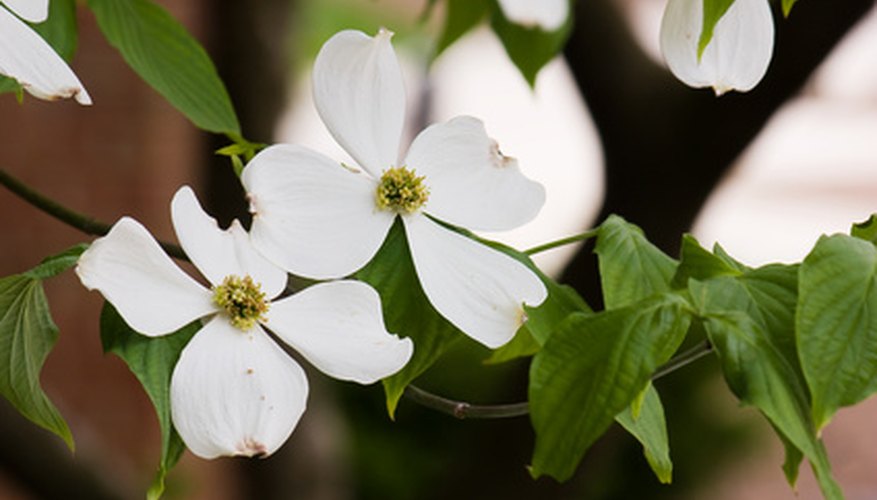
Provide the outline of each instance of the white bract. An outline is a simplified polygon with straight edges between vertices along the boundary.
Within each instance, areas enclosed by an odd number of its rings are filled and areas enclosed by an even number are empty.
[[[499,0],[499,5],[506,17],[513,22],[528,27],[538,27],[546,31],[555,31],[563,25],[569,13],[569,0]]]
[[[675,76],[691,87],[712,87],[717,95],[733,90],[750,91],[764,76],[770,63],[774,41],[774,26],[768,0],[736,0],[719,20],[714,29],[712,38],[698,61],[698,47],[703,21],[703,0],[669,0],[661,23],[660,42],[661,50],[670,69]]]
[[[13,78],[29,93],[41,99],[50,100],[73,97],[82,105],[91,105],[90,97],[76,76],[66,63],[49,44],[24,22],[11,13],[10,10],[27,21],[39,23],[46,20],[48,11],[48,0],[4,0],[5,7],[0,4],[0,74]]]
[[[254,251],[248,235],[236,220],[224,231],[202,209],[190,187],[182,187],[171,202],[174,228],[186,254],[212,287],[207,289],[176,266],[142,225],[130,218],[121,218],[106,236],[95,241],[79,260],[76,271],[84,287],[100,291],[134,330],[151,337],[169,334],[200,318],[205,323],[183,350],[173,372],[170,391],[173,422],[190,451],[206,459],[224,455],[264,456],[273,453],[290,435],[304,411],[309,387],[303,369],[263,330],[263,325],[323,372],[335,378],[369,384],[398,371],[409,361],[413,347],[410,341],[385,332],[377,291],[358,281],[341,281],[314,285],[289,297],[277,298],[286,288],[287,274]]]
[[[242,177],[254,216],[251,233],[254,244],[266,256],[293,274],[319,279],[344,277],[358,270],[374,257],[397,217],[401,218],[416,272],[425,295],[440,314],[469,336],[489,347],[498,347],[511,339],[524,318],[522,304],[536,306],[546,298],[546,289],[536,274],[516,260],[439,224],[435,219],[470,229],[495,231],[512,229],[532,219],[546,200],[543,186],[524,177],[513,159],[503,156],[478,119],[463,116],[426,128],[415,139],[403,159],[398,160],[405,112],[405,96],[400,68],[390,41],[391,33],[382,29],[374,38],[357,31],[341,31],[325,43],[316,60],[314,70],[314,98],[320,116],[332,134],[364,171],[344,166],[312,150],[292,145],[274,145],[257,154],[244,170]]]

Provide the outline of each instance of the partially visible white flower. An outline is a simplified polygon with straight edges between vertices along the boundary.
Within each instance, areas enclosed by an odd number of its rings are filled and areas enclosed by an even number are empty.
[[[691,87],[712,87],[717,95],[733,90],[745,92],[752,89],[765,75],[771,59],[774,41],[774,26],[768,0],[736,0],[728,9],[715,26],[712,38],[698,61],[698,47],[703,21],[703,0],[669,0],[661,23],[660,42],[661,50],[670,69],[676,77]]]
[[[507,19],[515,23],[528,27],[538,27],[546,31],[555,31],[563,25],[569,14],[569,0],[499,0],[499,5]]]
[[[30,22],[42,22],[47,18],[48,0],[4,0],[5,7],[0,4],[0,74],[13,78],[29,93],[40,99],[51,100],[73,97],[81,104],[89,106],[92,102],[86,90],[68,65],[43,38],[9,10]]]
[[[358,281],[341,281],[314,285],[289,297],[277,298],[285,289],[288,275],[252,249],[247,233],[236,220],[224,232],[202,209],[190,187],[182,187],[172,201],[173,222],[180,243],[192,262],[212,286],[208,290],[177,267],[143,226],[131,218],[121,218],[106,236],[95,241],[79,260],[76,271],[85,288],[99,290],[133,329],[147,336],[166,335],[199,318],[205,323],[183,350],[173,372],[170,391],[173,423],[191,452],[206,459],[226,455],[267,456],[284,444],[305,409],[309,387],[303,370],[262,328],[266,327],[323,372],[335,378],[369,384],[400,370],[411,359],[412,341],[385,332],[377,291]]]
[[[344,277],[358,270],[374,257],[396,219],[401,218],[413,263],[423,291],[436,311],[467,335],[494,349],[510,340],[524,319],[523,304],[538,306],[548,293],[537,275],[515,259],[441,225],[437,220],[474,230],[498,231],[512,229],[532,219],[546,200],[543,186],[524,177],[514,159],[503,156],[478,119],[463,116],[426,128],[415,139],[403,160],[398,159],[405,111],[405,96],[401,72],[387,31],[381,30],[375,38],[358,31],[341,31],[325,43],[316,60],[314,71],[315,104],[329,131],[365,171],[342,165],[312,150],[292,145],[276,145],[259,152],[241,174],[254,217],[251,233],[255,245],[265,255],[293,274],[320,279]]]

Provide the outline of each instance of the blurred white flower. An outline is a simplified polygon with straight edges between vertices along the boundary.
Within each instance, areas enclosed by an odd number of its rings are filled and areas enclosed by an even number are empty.
[[[335,378],[369,384],[400,370],[412,356],[412,341],[385,332],[378,293],[366,284],[352,280],[317,284],[291,296],[277,298],[285,289],[288,275],[255,251],[244,228],[236,221],[224,232],[202,209],[190,187],[182,187],[172,201],[173,222],[179,240],[188,257],[213,288],[207,289],[176,266],[144,227],[131,218],[120,219],[106,236],[95,241],[79,260],[76,271],[85,288],[99,290],[133,329],[149,337],[171,333],[200,317],[205,323],[183,350],[173,372],[170,389],[172,421],[190,451],[207,459],[225,455],[267,456],[285,443],[305,409],[309,386],[303,370],[263,329],[263,325],[323,372]]]
[[[0,5],[0,74],[13,78],[29,93],[40,99],[51,100],[73,97],[81,104],[89,106],[92,102],[84,87],[66,63],[45,40],[13,13],[28,21],[37,23],[45,21],[48,11],[48,0],[3,0],[5,5]]]
[[[661,50],[670,69],[676,77],[691,87],[712,87],[717,95],[733,90],[750,91],[765,75],[771,59],[774,41],[774,26],[768,0],[736,0],[728,9],[715,26],[712,38],[698,59],[698,47],[703,21],[703,0],[669,0],[661,23],[660,42]]]
[[[406,104],[401,72],[387,31],[382,30],[374,38],[357,31],[341,31],[325,43],[316,60],[314,71],[314,100],[321,117],[338,143],[353,157],[365,172],[343,165],[311,150],[293,145],[276,145],[263,150],[245,167],[242,177],[254,216],[251,232],[254,244],[265,255],[293,274],[319,279],[344,277],[358,270],[374,257],[397,217],[401,218],[413,263],[422,288],[430,303],[442,316],[472,338],[493,349],[509,341],[523,321],[523,304],[537,306],[548,294],[539,277],[515,259],[443,226],[437,220],[474,230],[498,231],[512,229],[532,219],[544,203],[544,187],[524,177],[513,158],[503,157],[479,120],[465,116],[428,127],[415,138],[402,162],[398,160]]]
[[[563,25],[569,14],[569,0],[499,0],[499,5],[508,20],[526,27],[538,27],[546,31],[555,31]]]

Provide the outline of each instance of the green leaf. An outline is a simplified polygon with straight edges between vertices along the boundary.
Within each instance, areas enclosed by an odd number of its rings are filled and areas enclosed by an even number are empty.
[[[70,248],[59,254],[46,258],[36,267],[26,272],[25,276],[35,279],[45,279],[53,277],[74,266],[77,262],[80,255],[88,248],[88,244],[83,243]]]
[[[54,48],[57,53],[67,61],[71,60],[76,51],[78,39],[78,31],[76,17],[76,0],[52,0],[49,4],[49,15],[46,22],[31,24],[35,31]]]
[[[645,458],[661,483],[668,484],[672,481],[672,462],[669,456],[669,444],[664,411],[659,395],[651,383],[649,383],[643,397],[639,410],[635,412],[633,404],[616,416],[615,420],[642,444]]]
[[[572,287],[565,285],[560,285],[537,270],[537,273],[543,281],[548,291],[548,298],[536,308],[525,306],[527,317],[526,326],[538,344],[543,345],[563,320],[573,313],[589,313],[593,311]]]
[[[445,0],[445,20],[436,46],[434,58],[438,57],[446,49],[486,18],[489,11],[489,0]]]
[[[537,436],[531,472],[534,478],[547,473],[561,481],[569,478],[586,451],[611,424],[617,415],[625,410],[646,387],[654,371],[672,355],[685,337],[690,321],[687,303],[676,294],[662,294],[622,308],[609,310],[594,314],[574,313],[556,330],[533,360],[530,372],[529,398],[531,406],[531,417]]]
[[[150,499],[159,498],[164,490],[165,476],[177,462],[186,448],[172,424],[170,406],[170,382],[174,367],[184,347],[201,327],[201,323],[196,321],[171,334],[157,337],[148,337],[140,334],[130,328],[109,303],[105,303],[100,320],[101,339],[104,352],[112,352],[121,358],[140,382],[155,408],[160,427],[162,447],[161,456],[157,473],[147,495]]]
[[[200,44],[171,16],[163,8],[148,0],[88,0],[87,3],[96,16],[99,27],[111,45],[118,49],[128,64],[151,86],[194,123],[198,127],[211,132],[240,135],[240,127],[228,94],[211,60]]]
[[[872,243],[850,236],[837,235],[821,238],[802,264],[800,271],[800,295],[796,320],[801,363],[812,395],[812,413],[817,431],[822,429],[840,407],[858,403],[877,391],[877,249]]]
[[[414,351],[411,359],[402,370],[383,380],[389,414],[393,416],[400,397],[408,385],[428,368],[456,342],[464,337],[462,333],[436,312],[421,289],[410,255],[402,222],[397,218],[381,248],[375,257],[365,268],[356,273],[355,277],[372,285],[381,295],[384,318],[388,331],[411,338],[414,343]]]
[[[797,0],[782,0],[782,7],[783,13],[785,17],[788,17],[791,11],[793,6],[797,3]]]
[[[493,10],[491,18],[491,26],[503,44],[508,55],[530,86],[533,87],[539,70],[561,52],[572,30],[573,24],[573,16],[569,15],[563,26],[552,32],[547,32],[537,28],[530,28],[521,26],[510,21],[505,17],[496,2],[491,2]],[[571,5],[570,12],[574,11]]]
[[[67,424],[40,386],[40,372],[47,356],[58,338],[58,329],[52,320],[42,285],[41,280],[25,275],[14,275],[0,279],[0,364],[3,368],[0,372],[0,393],[27,419],[61,437],[73,452],[74,446],[73,437]]]
[[[709,339],[718,354],[727,383],[741,402],[758,408],[777,430],[787,447],[787,457],[783,468],[789,480],[797,477],[796,465],[801,462],[793,448],[799,449],[810,462],[824,495],[830,499],[843,497],[833,478],[824,445],[817,437],[809,412],[810,401],[795,347],[795,306],[797,298],[797,266],[771,265],[748,272],[739,278],[721,277],[702,282],[690,282],[689,289],[703,319]]]
[[[673,277],[678,263],[665,254],[646,239],[640,228],[615,215],[611,215],[598,229],[598,237],[595,250],[599,258],[599,268],[605,305],[607,309],[622,307],[652,295],[670,291]]]
[[[698,59],[699,61],[704,51],[712,39],[714,29],[716,25],[721,18],[728,10],[735,0],[703,0],[703,15],[702,28],[698,44]]]
[[[854,237],[870,242],[873,244],[877,244],[877,214],[874,214],[867,220],[863,222],[854,224],[851,229],[850,234]]]
[[[686,287],[689,279],[703,280],[720,276],[732,276],[740,274],[740,271],[723,258],[716,255],[701,247],[695,238],[690,235],[683,235],[680,263],[672,281],[674,287]]]
[[[500,364],[518,358],[531,356],[538,352],[541,348],[541,344],[537,341],[526,324],[518,330],[511,341],[493,351],[491,355],[485,362],[487,364]]]

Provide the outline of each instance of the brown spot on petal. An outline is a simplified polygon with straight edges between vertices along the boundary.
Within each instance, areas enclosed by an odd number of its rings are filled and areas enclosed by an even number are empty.
[[[268,455],[267,449],[264,444],[261,443],[250,437],[246,437],[241,442],[236,445],[236,450],[238,454],[243,456],[263,458]]]
[[[250,368],[249,367],[246,371],[246,374],[250,375],[254,374],[254,369]]]
[[[500,168],[504,168],[517,163],[516,159],[512,157],[505,156],[501,151],[498,144],[495,140],[491,140],[490,145],[490,156],[491,162],[495,167]]]

